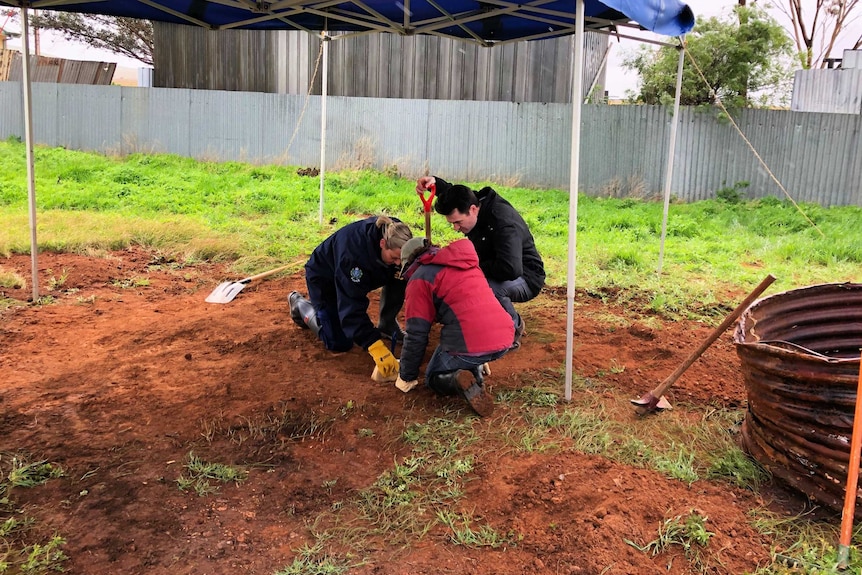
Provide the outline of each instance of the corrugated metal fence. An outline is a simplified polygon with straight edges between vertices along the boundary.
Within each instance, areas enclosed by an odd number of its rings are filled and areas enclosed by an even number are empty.
[[[103,85],[110,85],[117,65],[113,62],[83,61],[37,55],[30,55],[31,77],[33,82],[52,82],[86,84]],[[0,50],[0,80],[21,81],[23,77],[22,53],[10,50]]]
[[[107,153],[162,152],[209,160],[230,160],[310,166],[319,166],[321,98],[316,96],[171,89],[34,83],[33,88],[34,128],[37,143]],[[570,177],[571,105],[557,104],[331,97],[327,101],[327,168],[366,167],[381,169],[394,166],[407,177],[430,171],[455,181],[486,182],[542,188],[566,188]],[[743,110],[734,118],[747,139],[795,200],[830,205],[862,205],[862,115]],[[592,194],[652,196],[662,192],[671,115],[664,107],[591,105],[584,107],[580,178],[582,190]],[[671,191],[680,200],[691,201],[715,197],[715,191],[748,181],[747,197],[784,196],[745,141],[727,120],[713,113],[682,108]],[[0,138],[23,137],[21,84],[3,81],[0,85]]]
[[[329,42],[328,94],[332,96],[421,99],[476,100],[531,102],[571,102],[573,36],[530,42],[519,42],[486,48],[475,43],[428,35],[402,36],[391,34],[349,35],[336,33]],[[322,72],[319,68],[320,38],[310,33],[294,31],[207,30],[198,27],[154,22],[155,53],[154,86],[218,90],[268,92],[304,95],[309,92],[320,96]],[[603,60],[609,47],[608,36],[589,31],[585,35],[584,82],[602,84],[604,76]]]

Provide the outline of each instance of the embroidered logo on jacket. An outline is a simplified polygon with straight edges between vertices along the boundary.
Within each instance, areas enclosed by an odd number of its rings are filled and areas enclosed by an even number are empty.
[[[363,271],[358,267],[355,267],[350,270],[350,278],[352,282],[357,283],[361,281],[363,275]]]

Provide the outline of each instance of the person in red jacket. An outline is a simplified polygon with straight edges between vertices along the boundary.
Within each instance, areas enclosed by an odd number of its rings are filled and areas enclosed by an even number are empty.
[[[510,314],[516,327],[516,333],[512,348],[519,348],[525,329],[524,321],[512,303],[525,302],[535,298],[543,287],[546,276],[543,261],[536,248],[535,241],[524,219],[513,206],[492,188],[488,187],[475,191],[464,185],[454,185],[437,176],[422,176],[417,181],[416,191],[421,194],[432,187],[436,190],[435,210],[446,218],[455,231],[461,232],[474,244],[479,260],[479,266],[501,304]]]
[[[495,296],[479,266],[479,259],[473,244],[467,239],[458,240],[442,248],[434,247],[424,238],[411,238],[402,247],[402,276],[407,282],[404,308],[406,333],[401,354],[399,376],[395,385],[403,391],[409,391],[417,384],[420,365],[424,357],[432,325],[436,322],[442,323],[439,344],[431,356],[425,371],[425,384],[440,395],[462,395],[479,416],[488,416],[493,412],[494,403],[484,384],[484,376],[490,373],[488,363],[501,357],[511,348],[515,330],[512,318]]]

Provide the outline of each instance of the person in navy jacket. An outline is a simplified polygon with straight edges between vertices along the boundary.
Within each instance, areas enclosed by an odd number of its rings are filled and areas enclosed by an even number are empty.
[[[303,328],[310,328],[323,342],[326,349],[339,352],[350,350],[355,344],[363,348],[373,357],[380,376],[392,380],[397,375],[398,363],[385,342],[394,334],[404,336],[395,318],[403,305],[406,285],[398,276],[402,246],[413,236],[410,227],[394,218],[373,216],[347,225],[333,233],[315,249],[305,267],[309,300],[294,291],[288,296],[292,319]],[[368,293],[381,287],[379,320],[375,326],[368,315]]]
[[[512,317],[516,327],[516,334],[512,348],[518,348],[525,329],[523,318],[516,312],[513,304],[531,300],[539,294],[546,277],[542,258],[537,251],[534,239],[524,219],[511,204],[490,187],[485,187],[476,192],[463,185],[454,185],[436,176],[426,176],[418,179],[416,189],[420,194],[434,185],[436,192],[435,210],[445,217],[455,230],[464,234],[473,244],[479,257],[479,266],[498,299]]]
[[[479,259],[472,243],[466,239],[458,240],[442,248],[434,247],[424,238],[412,238],[402,248],[402,275],[407,281],[405,308],[405,334],[396,386],[405,392],[415,387],[428,342],[432,324],[441,323],[439,344],[432,354],[425,371],[425,384],[441,395],[462,395],[479,415],[488,416],[494,411],[493,399],[484,387],[484,375],[490,374],[488,363],[501,357],[510,349],[514,335],[514,325],[511,317],[495,296],[479,266]]]

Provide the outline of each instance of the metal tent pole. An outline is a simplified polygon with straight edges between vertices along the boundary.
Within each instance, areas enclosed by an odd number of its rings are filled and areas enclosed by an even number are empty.
[[[321,36],[322,40],[323,62],[322,85],[321,110],[321,139],[320,162],[319,206],[319,224],[322,225],[324,218],[324,197],[326,140],[326,112],[328,81],[328,48],[330,40],[325,30]]]
[[[577,213],[579,182],[579,157],[582,109],[582,92],[584,60],[584,28],[585,6],[584,0],[577,0],[576,7],[573,73],[572,108],[572,127],[569,194],[569,224],[567,291],[566,362],[565,389],[565,400],[570,402],[572,391],[573,353],[573,329],[575,288]]]
[[[21,7],[21,13],[23,34],[22,39],[22,58],[24,113],[24,120],[28,189],[29,221],[30,230],[32,299],[35,303],[39,298],[38,263],[37,227],[36,212],[36,198],[34,166],[31,88],[30,56],[29,51],[29,22],[28,11],[27,7]]]
[[[666,172],[664,186],[664,203],[659,258],[658,262],[657,273],[661,273],[662,269],[667,226],[673,169],[680,102],[683,67],[685,52],[683,45],[678,46],[679,55],[674,105],[670,135],[668,155],[666,162]]]

